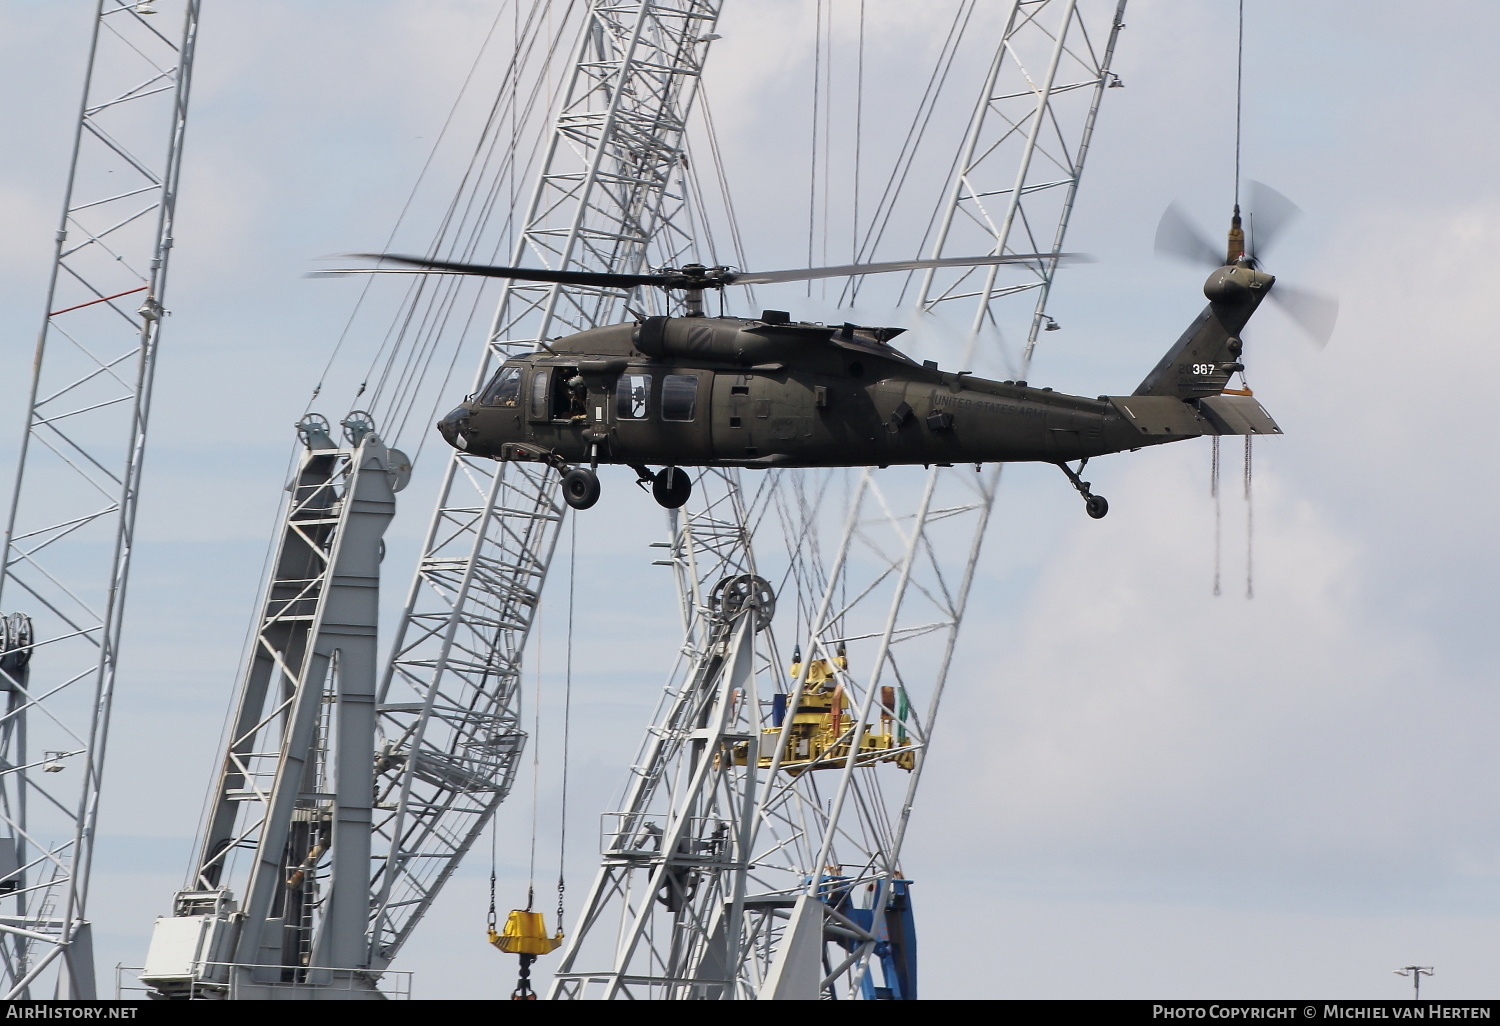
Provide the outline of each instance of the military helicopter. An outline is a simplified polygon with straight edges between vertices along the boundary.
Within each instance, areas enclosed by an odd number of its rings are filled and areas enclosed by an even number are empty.
[[[905,328],[794,322],[786,311],[764,310],[758,318],[710,317],[703,312],[703,292],[735,284],[759,284],[938,267],[976,266],[1066,258],[1068,254],[1028,254],[922,260],[757,273],[694,264],[638,274],[499,267],[386,254],[359,254],[407,270],[617,288],[648,285],[683,293],[684,316],[645,316],[547,341],[533,353],[506,360],[483,388],[437,422],[437,430],[450,445],[474,457],[546,463],[560,471],[563,498],[575,510],[593,507],[600,495],[599,463],[628,465],[664,508],[678,508],[690,499],[692,482],[684,467],[786,468],[1047,462],[1058,466],[1083,498],[1089,517],[1105,517],[1109,505],[1080,475],[1093,457],[1206,435],[1280,434],[1280,429],[1247,389],[1229,389],[1231,376],[1243,370],[1241,331],[1276,282],[1247,254],[1237,205],[1225,258],[1203,285],[1208,304],[1131,395],[1088,398],[1033,387],[1023,380],[997,381],[940,370],[935,361],[915,362],[890,344]]]

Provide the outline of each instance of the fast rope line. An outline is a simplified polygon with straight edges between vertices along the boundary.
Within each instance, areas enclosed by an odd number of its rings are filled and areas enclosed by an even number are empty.
[[[1221,594],[1222,514],[1220,488],[1221,454],[1220,436],[1214,435],[1211,440],[1211,473],[1210,492],[1214,508],[1214,530],[1213,595],[1218,598]]]
[[[1246,434],[1244,438],[1244,468],[1243,475],[1244,499],[1246,507],[1246,599],[1253,599],[1253,533],[1252,472],[1252,435]]]

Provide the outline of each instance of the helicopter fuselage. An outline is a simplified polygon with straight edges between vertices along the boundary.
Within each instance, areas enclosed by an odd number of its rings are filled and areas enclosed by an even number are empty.
[[[613,325],[552,342],[553,351],[506,362],[487,387],[442,423],[445,437],[471,455],[525,459],[531,446],[554,453],[565,461],[690,466],[858,466],[1039,460],[1068,461],[1141,445],[1140,433],[1109,403],[915,364],[869,335],[812,325],[782,325],[765,334],[761,322],[721,318],[673,318],[663,326],[667,335],[690,334],[729,357],[736,351],[796,348],[796,353],[754,352],[754,356],[785,356],[748,363],[726,359],[650,357],[632,347],[637,325]]]
[[[1039,461],[1057,464],[1209,434],[1277,433],[1277,427],[1251,397],[1223,394],[1232,374],[1240,369],[1238,332],[1274,279],[1245,266],[1225,265],[1204,286],[1211,302],[1132,396],[1086,398],[1034,387],[1023,381],[994,381],[911,360],[887,343],[900,329],[794,323],[781,313],[767,310],[760,319],[661,316],[593,329],[548,342],[546,348],[505,362],[482,389],[438,423],[448,443],[475,457],[549,462],[557,466],[609,463],[633,466],[846,467]]]

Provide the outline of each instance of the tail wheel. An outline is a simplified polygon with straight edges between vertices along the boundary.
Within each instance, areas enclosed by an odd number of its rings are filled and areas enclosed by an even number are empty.
[[[565,502],[574,509],[583,510],[591,507],[599,500],[601,488],[597,475],[589,468],[576,467],[567,471],[563,476],[561,486]]]
[[[678,467],[668,466],[654,476],[652,488],[653,495],[658,504],[669,509],[681,508],[691,496],[692,488],[691,480],[685,471]]]
[[[1108,513],[1109,505],[1107,501],[1103,496],[1095,495],[1090,495],[1086,501],[1086,511],[1091,518],[1097,519],[1101,519]]]

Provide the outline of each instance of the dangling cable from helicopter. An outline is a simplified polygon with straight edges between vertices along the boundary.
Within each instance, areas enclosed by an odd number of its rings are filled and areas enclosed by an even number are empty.
[[[1214,508],[1214,550],[1213,595],[1218,598],[1221,594],[1222,513],[1221,509],[1220,482],[1221,459],[1220,436],[1214,435],[1211,440],[1211,471],[1210,492]]]
[[[1239,0],[1238,10],[1236,63],[1234,176],[1233,185],[1234,197],[1233,214],[1227,258],[1232,262],[1244,254],[1245,240],[1241,227],[1240,194],[1242,166],[1243,54],[1244,32],[1244,0]],[[1221,596],[1222,516],[1220,484],[1221,456],[1220,438],[1215,434],[1211,444],[1211,495],[1214,505],[1214,560],[1213,595]],[[1253,511],[1251,503],[1252,449],[1251,436],[1246,434],[1244,457],[1244,499],[1246,506],[1247,557],[1246,568],[1246,598],[1253,598]],[[1245,394],[1251,394],[1242,369],[1240,375]]]
[[[1246,599],[1253,599],[1253,515],[1252,492],[1252,443],[1253,435],[1247,434],[1244,437],[1244,499],[1246,506]]]

